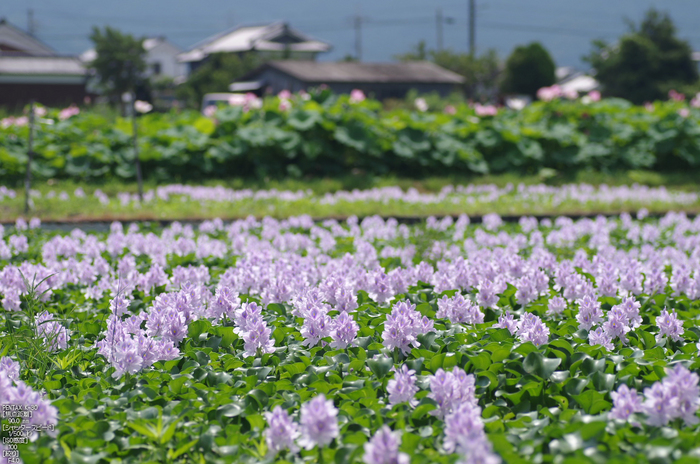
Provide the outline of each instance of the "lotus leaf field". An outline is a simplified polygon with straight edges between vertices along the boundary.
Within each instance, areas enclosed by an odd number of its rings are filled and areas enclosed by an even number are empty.
[[[655,219],[628,215],[587,219],[522,217],[517,223],[506,223],[495,213],[472,225],[466,214],[409,225],[376,217],[316,222],[307,216],[203,222],[199,225],[112,224],[108,233],[49,232],[36,221],[0,228],[0,401],[3,405],[3,430],[5,441],[3,462],[48,463],[251,463],[255,462],[394,463],[637,463],[700,462],[699,405],[700,221],[675,212]],[[12,422],[12,408],[32,413]]]
[[[620,172],[632,169],[683,171],[700,166],[700,100],[656,102],[637,107],[624,100],[607,98],[597,101],[559,99],[535,102],[519,111],[493,107],[487,114],[464,103],[451,108],[450,112],[399,109],[386,111],[378,100],[366,99],[358,101],[347,95],[332,95],[327,89],[305,94],[274,96],[220,109],[206,116],[194,111],[146,114],[139,118],[138,144],[145,177],[162,182],[194,182],[212,178],[237,178],[334,177],[356,170],[366,175],[414,177],[446,174],[522,173],[535,174],[543,169],[563,173],[585,171]],[[131,120],[108,118],[91,109],[81,112],[75,107],[62,110],[41,108],[32,150],[36,153],[32,165],[33,177],[93,180],[120,179],[135,180],[135,169]],[[0,180],[14,183],[25,179],[29,132],[27,115],[0,119]]]

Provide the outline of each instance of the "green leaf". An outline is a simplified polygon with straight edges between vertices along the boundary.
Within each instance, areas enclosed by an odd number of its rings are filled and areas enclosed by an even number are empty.
[[[380,379],[384,378],[389,372],[393,366],[393,362],[390,358],[382,357],[376,357],[372,359],[367,361],[367,363],[370,369],[375,376]]]
[[[540,352],[531,352],[526,357],[523,363],[523,369],[528,373],[539,376],[544,379],[549,379],[553,372],[554,372],[561,362],[561,358],[545,358]]]

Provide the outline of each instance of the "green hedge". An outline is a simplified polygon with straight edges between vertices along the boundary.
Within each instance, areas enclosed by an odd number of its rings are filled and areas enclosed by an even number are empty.
[[[478,117],[470,106],[457,107],[455,114],[398,110],[384,111],[378,101],[350,102],[347,96],[336,96],[323,91],[306,100],[293,96],[291,109],[280,110],[278,97],[266,98],[262,109],[246,111],[241,107],[221,108],[211,120],[195,112],[143,115],[139,123],[139,141],[145,176],[165,180],[194,180],[208,177],[255,176],[260,178],[293,175],[331,176],[351,172],[405,176],[442,175],[450,173],[498,173],[510,171],[535,173],[545,167],[564,173],[584,169],[611,171],[641,168],[671,170],[688,169],[700,164],[700,111],[682,102],[656,102],[653,109],[632,105],[623,100],[609,99],[587,104],[577,101],[536,102],[520,111],[500,109],[495,116]],[[93,179],[134,177],[131,126],[128,120],[112,121],[87,111],[66,120],[39,124],[35,146],[38,156],[33,175],[43,178],[71,178]],[[0,132],[0,179],[14,182],[24,176],[28,127],[9,126]],[[52,109],[43,121],[58,113]]]

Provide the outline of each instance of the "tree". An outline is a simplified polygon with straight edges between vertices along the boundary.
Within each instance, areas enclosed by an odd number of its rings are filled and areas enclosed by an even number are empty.
[[[553,60],[547,50],[540,43],[534,42],[528,45],[516,47],[506,62],[504,76],[501,87],[501,90],[505,93],[528,95],[535,98],[538,89],[555,84],[555,65]]]
[[[638,28],[630,22],[630,31],[621,37],[616,45],[609,45],[601,40],[593,42],[594,50],[584,59],[590,63],[596,73],[596,77],[602,85],[605,95],[624,98],[637,104],[665,97],[669,90],[682,88],[686,86],[696,84],[698,80],[698,71],[692,59],[692,50],[688,42],[676,38],[676,28],[668,15],[651,8]]]
[[[262,62],[260,58],[251,52],[240,56],[233,54],[216,53],[209,56],[206,61],[191,73],[187,81],[179,86],[176,91],[177,96],[185,101],[189,107],[199,107],[205,94],[215,92],[227,92],[231,83],[258,67]]]
[[[143,38],[135,38],[129,34],[125,34],[108,26],[102,31],[95,26],[90,37],[94,44],[96,57],[88,67],[95,72],[98,85],[113,102],[121,102],[121,95],[126,92],[136,92],[142,95],[147,88],[147,79],[144,74],[146,69],[145,52],[143,45]]]
[[[465,78],[465,83],[462,89],[466,97],[479,100],[486,99],[494,99],[497,92],[496,82],[501,70],[496,50],[490,50],[480,56],[473,56],[467,53],[458,53],[448,49],[438,50],[428,50],[424,41],[420,41],[412,50],[407,53],[393,57],[400,61],[418,61],[429,60],[442,67],[461,75]]]

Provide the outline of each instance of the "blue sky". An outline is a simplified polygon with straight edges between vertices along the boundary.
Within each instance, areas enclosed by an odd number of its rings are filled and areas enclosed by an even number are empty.
[[[373,0],[346,1],[334,0],[268,0],[248,1],[214,0],[194,2],[190,0],[123,0],[119,1],[87,0],[4,0],[0,9],[0,15],[24,29],[27,24],[27,8],[33,8],[37,36],[58,51],[67,54],[79,53],[90,47],[88,36],[93,25],[109,25],[137,35],[164,35],[177,45],[185,49],[200,40],[237,24],[253,24],[286,19],[293,27],[332,44],[333,51],[323,56],[323,60],[336,60],[354,52],[355,35],[352,25],[352,16],[359,14],[365,19],[362,35],[364,61],[387,61],[397,54],[407,51],[420,40],[425,40],[429,48],[436,48],[436,9],[441,7],[443,16],[454,18],[454,24],[444,24],[444,46],[457,51],[466,51],[468,46],[467,19],[467,0]],[[700,50],[700,0],[588,0],[584,2],[569,0],[477,0],[477,21],[476,40],[478,53],[493,47],[504,60],[515,46],[535,41],[543,43],[559,65],[586,68],[580,57],[590,52],[592,39],[613,41],[627,30],[625,18],[638,22],[650,6],[668,11],[678,28],[680,36],[690,41],[695,50]]]

